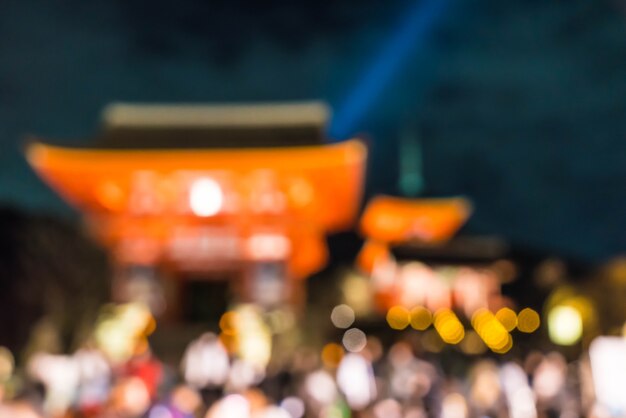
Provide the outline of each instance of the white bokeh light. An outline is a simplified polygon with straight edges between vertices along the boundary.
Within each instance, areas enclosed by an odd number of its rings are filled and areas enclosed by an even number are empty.
[[[185,352],[182,363],[183,374],[186,381],[193,386],[199,388],[218,386],[223,385],[227,380],[229,373],[230,365],[227,351],[219,340],[214,334],[206,333],[189,345]]]
[[[367,343],[367,337],[364,332],[357,328],[351,328],[345,332],[343,337],[342,342],[345,348],[349,351],[354,353],[362,351],[365,347]]]
[[[366,358],[359,354],[350,353],[344,356],[339,365],[337,372],[337,385],[343,393],[349,406],[354,409],[359,410],[363,409],[376,398],[377,394],[373,371],[371,364]]]
[[[354,323],[355,319],[355,312],[350,306],[343,304],[334,307],[331,313],[331,321],[335,327],[344,329],[350,327]]]
[[[283,400],[280,405],[281,408],[288,412],[291,418],[302,418],[305,413],[305,407],[304,402],[300,398],[292,396],[293,397],[288,397]]]
[[[207,217],[216,215],[222,208],[224,198],[222,190],[219,184],[215,181],[209,178],[201,178],[192,183],[189,196],[189,202],[192,212],[196,215],[202,217]]]
[[[242,396],[238,394],[231,394],[226,396],[213,405],[206,414],[206,418],[250,418],[251,414],[251,410],[250,403]]]
[[[308,375],[305,381],[304,386],[305,390],[310,398],[321,405],[326,405],[335,401],[337,396],[337,389],[335,381],[331,375],[325,371],[319,370]]]

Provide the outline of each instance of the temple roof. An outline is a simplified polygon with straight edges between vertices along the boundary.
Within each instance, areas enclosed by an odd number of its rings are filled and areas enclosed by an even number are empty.
[[[170,105],[125,104],[121,103],[109,105],[103,112],[103,132],[97,137],[94,145],[99,148],[125,149],[224,148],[257,148],[316,145],[325,142],[325,131],[330,112],[326,105],[320,102],[301,102],[303,103],[203,105],[196,104]]]

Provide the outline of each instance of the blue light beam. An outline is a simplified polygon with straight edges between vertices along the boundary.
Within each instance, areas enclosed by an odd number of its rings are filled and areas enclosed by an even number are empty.
[[[386,48],[378,55],[369,68],[358,81],[352,92],[343,103],[339,106],[330,128],[331,138],[344,138],[353,134],[373,103],[378,97],[400,67],[411,51],[425,46],[426,36],[431,31],[447,7],[449,0],[416,0],[399,25],[397,30],[386,44]]]

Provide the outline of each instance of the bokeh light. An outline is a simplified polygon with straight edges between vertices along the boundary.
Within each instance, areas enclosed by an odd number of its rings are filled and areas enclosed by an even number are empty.
[[[355,315],[362,316],[368,315],[372,310],[372,299],[371,284],[367,276],[352,271],[347,273],[342,284],[341,288],[344,301],[354,310]]]
[[[251,407],[249,401],[241,395],[237,394],[232,394],[226,396],[211,407],[207,413],[205,418],[221,418],[225,417],[240,418],[247,418],[251,416]]]
[[[113,390],[112,398],[117,407],[118,410],[122,412],[123,416],[139,416],[146,412],[150,405],[150,394],[143,380],[137,377],[129,377],[118,384]]]
[[[219,322],[219,326],[222,332],[233,336],[236,332],[237,314],[235,311],[226,311],[221,317]]]
[[[220,319],[219,324],[222,331],[220,335],[220,340],[226,349],[231,353],[235,353],[242,359],[263,369],[269,362],[271,357],[272,343],[272,333],[270,327],[263,318],[260,308],[250,304],[238,305],[234,310],[225,312]]]
[[[573,307],[569,306],[557,306],[550,310],[548,314],[548,332],[550,340],[557,344],[566,346],[574,344],[579,341],[583,333],[583,322],[582,317],[579,311]]]
[[[388,398],[389,399],[384,399],[378,402],[374,405],[373,412],[375,418],[402,418],[402,408],[398,401],[394,399]]]
[[[446,395],[442,402],[441,409],[441,418],[466,418],[468,414],[467,404],[464,397],[459,393],[453,393]]]
[[[174,415],[172,411],[167,406],[161,405],[157,405],[153,407],[152,407],[149,412],[148,414],[148,418],[174,418]]]
[[[346,349],[351,352],[359,352],[365,348],[367,341],[366,334],[358,328],[351,328],[345,332],[342,341],[343,344]]]
[[[326,367],[332,368],[336,368],[339,364],[344,354],[344,349],[338,344],[334,343],[330,343],[323,346],[321,357],[323,362]]]
[[[226,387],[233,391],[243,391],[262,381],[265,377],[265,371],[258,364],[254,364],[243,359],[237,358],[233,362],[230,368]]]
[[[189,195],[189,204],[192,211],[196,216],[207,217],[216,215],[222,208],[224,198],[222,190],[220,186],[215,180],[208,178],[202,178],[193,182],[190,188]]]
[[[436,312],[434,316],[434,326],[443,341],[449,344],[458,344],[464,337],[465,331],[463,326],[456,315],[452,310],[444,308]]]
[[[230,365],[227,351],[219,339],[214,334],[206,333],[190,344],[185,352],[181,366],[183,373],[186,382],[198,388],[203,388],[209,386],[216,386],[224,384],[228,377]]]
[[[345,329],[349,327],[354,323],[355,319],[355,313],[353,309],[349,306],[345,304],[342,304],[334,307],[331,313],[331,321],[335,327]]]
[[[494,352],[502,354],[509,351],[513,344],[511,336],[502,324],[491,311],[485,309],[477,310],[472,317],[472,325],[485,344]]]
[[[413,329],[422,331],[427,329],[432,323],[432,315],[430,311],[424,307],[420,306],[413,308],[410,312],[410,324]]]
[[[302,418],[305,413],[305,406],[303,400],[295,396],[291,396],[284,399],[280,404],[281,408],[288,412],[291,418]]]
[[[608,410],[601,417],[606,417],[618,415],[623,416],[626,409],[626,396],[624,396],[624,385],[626,374],[626,340],[621,337],[617,337],[602,336],[594,339],[590,345],[589,350],[589,354],[592,371],[593,387],[596,397],[598,403]],[[611,411],[617,411],[613,414],[609,413]]]
[[[177,410],[189,415],[194,415],[197,410],[199,409],[202,404],[202,400],[200,394],[197,390],[185,385],[178,385],[173,391],[171,395],[171,403]]]
[[[556,352],[551,352],[543,358],[532,374],[532,387],[539,400],[544,401],[548,401],[556,398],[561,392],[565,384],[567,371],[567,364],[565,358],[560,354]]]
[[[365,407],[376,398],[376,389],[373,372],[371,365],[361,354],[350,353],[343,358],[337,372],[337,385],[345,396],[347,403],[354,409],[359,410]]]
[[[329,404],[335,400],[337,396],[337,387],[335,381],[331,375],[325,371],[319,370],[308,375],[305,380],[304,385],[304,390],[310,399],[321,405]]]
[[[506,343],[501,347],[496,347],[492,348],[492,351],[497,354],[504,354],[508,352],[512,349],[513,345],[513,340],[512,336],[508,333]]]
[[[524,308],[518,315],[518,330],[525,333],[531,333],[535,331],[539,328],[540,324],[540,317],[537,312],[530,308]]]
[[[147,348],[146,338],[155,328],[155,322],[148,306],[140,303],[130,303],[118,305],[108,305],[103,308],[95,331],[95,340],[96,344],[108,357],[112,361],[116,363],[121,363],[127,360],[141,347]]]
[[[496,312],[495,316],[508,332],[513,331],[517,326],[517,322],[518,320],[517,315],[511,308],[505,307],[500,309]]]
[[[396,369],[401,369],[405,368],[412,363],[415,359],[412,348],[408,342],[401,341],[392,345],[389,351],[388,357],[391,365]]]
[[[519,365],[513,362],[508,362],[501,367],[500,372],[500,379],[508,406],[510,418],[537,418],[537,411],[535,399],[535,395],[529,385],[527,376]]]
[[[501,395],[501,389],[500,378],[497,366],[493,361],[487,360],[483,360],[475,364],[471,374],[471,381],[470,398],[475,405],[484,410],[491,408],[497,403]]]
[[[392,329],[397,330],[403,330],[409,325],[410,321],[410,313],[405,307],[401,306],[394,306],[388,310],[386,317],[387,322]]]
[[[375,336],[369,335],[367,338],[366,348],[363,353],[368,359],[372,362],[378,361],[385,354],[384,347],[380,339]]]

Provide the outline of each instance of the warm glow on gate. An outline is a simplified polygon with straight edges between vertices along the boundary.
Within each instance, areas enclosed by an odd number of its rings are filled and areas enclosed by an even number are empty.
[[[288,257],[291,250],[291,244],[289,240],[286,236],[278,234],[256,234],[247,239],[247,248],[250,258],[258,260],[259,259],[282,259]]]
[[[350,140],[337,143],[320,145],[267,148],[215,149],[90,149],[53,146],[38,142],[31,144],[27,151],[28,161],[41,177],[78,210],[84,214],[95,235],[114,252],[133,262],[152,263],[168,261],[175,270],[203,270],[222,260],[225,268],[237,268],[253,256],[285,259],[289,276],[294,279],[302,279],[321,269],[328,259],[324,234],[351,228],[359,210],[367,150],[359,140]],[[150,243],[149,256],[136,257],[122,247],[128,242]],[[203,246],[209,240],[220,241],[224,235],[211,228],[223,230],[228,237],[223,249],[214,250],[212,241],[209,249]],[[248,243],[248,237],[261,233],[282,235],[276,239],[253,239]],[[176,248],[175,255],[171,260],[171,248]],[[255,206],[256,198],[261,198],[260,206]]]

